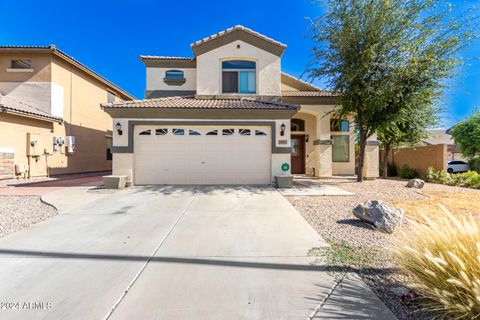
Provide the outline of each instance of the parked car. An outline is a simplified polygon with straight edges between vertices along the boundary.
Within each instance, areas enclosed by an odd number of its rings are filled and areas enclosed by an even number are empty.
[[[453,161],[449,161],[447,167],[447,172],[450,173],[456,173],[465,172],[470,170],[469,164],[467,162],[458,160],[451,160]]]

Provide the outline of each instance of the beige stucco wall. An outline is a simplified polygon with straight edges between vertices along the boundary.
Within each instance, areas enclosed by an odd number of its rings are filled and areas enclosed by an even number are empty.
[[[335,106],[327,105],[301,105],[301,111],[294,116],[294,118],[305,120],[305,130],[309,137],[309,141],[306,145],[306,174],[312,174],[315,167],[315,175],[319,177],[329,177],[333,175],[353,175],[355,172],[355,145],[353,119],[349,119],[351,123],[350,126],[350,132],[330,132],[330,120],[332,116],[331,112],[334,110]],[[331,140],[332,135],[350,135],[349,158],[349,162],[332,162],[332,145],[320,144],[315,144],[315,140]]]
[[[202,95],[215,95],[222,94],[221,81],[221,62],[224,60],[230,60],[235,59],[256,61],[257,65],[257,95],[280,96],[281,87],[280,82],[281,71],[280,68],[280,57],[244,42],[238,40],[226,45],[197,56],[197,94]],[[240,48],[236,49],[239,44]]]
[[[197,86],[196,85],[196,68],[166,68],[150,67],[146,67],[146,90],[182,90],[195,91]],[[169,85],[164,82],[165,74],[167,70],[179,70],[184,72],[184,76],[186,81],[181,85]]]

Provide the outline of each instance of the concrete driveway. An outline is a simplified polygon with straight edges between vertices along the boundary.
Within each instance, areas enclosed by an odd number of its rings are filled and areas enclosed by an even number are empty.
[[[353,300],[343,299],[349,294],[340,294],[333,305],[328,301],[329,297],[335,298],[338,283],[326,273],[326,267],[310,265],[312,258],[307,256],[308,249],[325,245],[319,236],[282,196],[271,187],[137,187],[100,197],[89,198],[88,191],[74,199],[78,205],[66,205],[58,216],[0,240],[0,319],[305,319],[310,318],[369,319],[377,315],[379,319],[395,319],[392,313],[359,281],[349,284],[348,291]],[[69,202],[69,197],[58,191],[49,198],[60,205]],[[323,306],[328,314],[322,315]]]

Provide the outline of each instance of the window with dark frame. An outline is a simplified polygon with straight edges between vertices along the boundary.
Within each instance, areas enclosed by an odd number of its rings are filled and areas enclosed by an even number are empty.
[[[336,119],[331,119],[330,122],[330,131],[337,132],[349,132],[350,128],[349,122],[348,120]]]
[[[180,70],[169,70],[165,72],[165,79],[168,80],[180,80],[184,79],[184,72]]]
[[[252,61],[236,60],[231,60],[227,61],[222,61],[222,93],[229,93],[252,94],[256,94],[256,62]]]
[[[11,60],[11,68],[14,69],[32,69],[32,60]]]

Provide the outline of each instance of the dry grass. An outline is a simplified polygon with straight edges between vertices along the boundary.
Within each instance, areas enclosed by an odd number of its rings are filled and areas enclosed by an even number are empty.
[[[480,192],[436,190],[437,191],[421,191],[420,193],[426,196],[428,199],[411,201],[390,201],[393,206],[401,208],[405,210],[407,217],[419,221],[422,219],[422,215],[429,216],[434,216],[438,214],[439,210],[447,210],[457,216],[465,216],[472,215],[480,218]]]
[[[435,215],[426,215],[422,217],[422,223],[412,222],[408,231],[403,233],[398,240],[396,253],[401,267],[414,277],[416,288],[424,297],[428,298],[425,308],[455,319],[480,319],[480,231],[478,217],[454,215],[442,210],[437,210]]]

